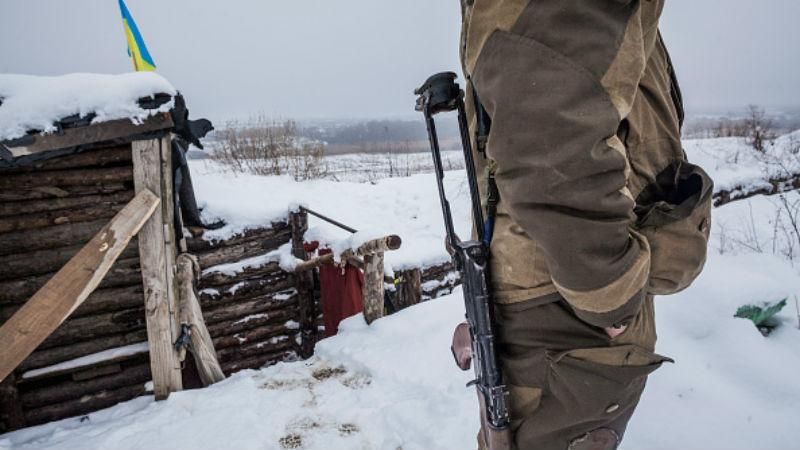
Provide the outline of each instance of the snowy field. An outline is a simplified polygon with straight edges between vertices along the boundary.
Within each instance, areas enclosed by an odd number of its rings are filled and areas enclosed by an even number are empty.
[[[147,396],[81,418],[73,418],[0,436],[1,450],[20,449],[316,449],[445,450],[474,448],[477,428],[477,401],[473,392],[464,387],[470,376],[456,369],[449,352],[451,331],[464,315],[460,290],[453,294],[409,309],[366,326],[359,315],[344,322],[339,335],[319,343],[315,359],[241,372],[208,389],[175,393],[167,401],[156,403]],[[792,234],[791,205],[800,197],[792,193],[784,204],[778,197],[757,197],[715,209],[712,248],[706,270],[692,287],[679,295],[657,299],[658,352],[677,361],[654,372],[622,447],[627,450],[787,450],[800,448],[800,382],[800,334],[793,296],[800,294],[800,269],[794,265],[798,236]],[[297,183],[286,177],[230,176],[208,161],[192,161],[196,187],[207,218],[227,217],[231,224],[213,233],[220,237],[285,216],[287,210],[302,204],[369,233],[395,233],[404,237],[403,249],[386,255],[389,264],[395,268],[446,261],[440,213],[433,175],[425,174],[360,183],[325,180]],[[723,185],[759,184],[752,164],[734,164],[732,153],[743,146],[736,140],[687,141],[689,158],[704,165]],[[733,317],[738,307],[749,303],[774,302],[788,297],[789,305],[777,316],[782,325],[765,338],[750,321]],[[468,197],[462,172],[448,172],[446,179],[460,233],[468,231]],[[312,218],[310,236],[331,243],[347,237],[345,233]]]

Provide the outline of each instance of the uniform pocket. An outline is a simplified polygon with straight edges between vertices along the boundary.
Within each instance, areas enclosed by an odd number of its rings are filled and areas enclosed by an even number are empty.
[[[713,191],[713,182],[703,169],[698,166],[680,160],[674,162],[656,176],[656,181],[645,188],[637,199],[635,212],[637,216],[636,229],[646,237],[650,245],[651,261],[649,293],[657,295],[669,295],[687,288],[701,272],[706,260],[711,218],[711,199]]]
[[[606,423],[635,407],[644,388],[647,376],[660,367],[663,363],[672,360],[634,345],[578,349],[550,355],[550,363],[547,386],[549,395],[558,401],[562,410],[570,417],[579,418],[584,423]]]

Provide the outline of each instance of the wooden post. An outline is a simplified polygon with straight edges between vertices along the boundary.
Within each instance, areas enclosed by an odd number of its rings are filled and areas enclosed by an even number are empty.
[[[132,238],[142,227],[145,222],[158,210],[159,198],[145,188],[100,231],[24,305],[0,328],[0,348],[4,354],[0,362],[0,380],[5,378],[49,336],[53,333],[64,320],[81,305],[88,296],[93,292]]]
[[[190,327],[191,332],[189,349],[193,354],[198,373],[204,387],[226,379],[219,364],[213,343],[203,318],[202,311],[194,289],[194,281],[199,273],[199,266],[196,257],[187,254],[183,254],[177,257],[177,277],[179,288],[179,296],[180,320],[181,324]]]
[[[384,316],[384,252],[372,253],[364,256],[364,283],[362,287],[364,318],[368,324]]]
[[[398,311],[413,305],[420,303],[422,290],[421,285],[422,274],[420,268],[415,268],[399,272],[400,283],[398,284],[395,299],[395,306]]]
[[[132,142],[134,170],[134,180],[136,193],[146,189],[153,191],[159,198],[163,198],[166,205],[156,211],[143,227],[138,238],[143,284],[151,368],[154,385],[154,393],[156,400],[166,399],[172,391],[182,390],[181,368],[178,354],[173,344],[178,336],[174,286],[174,238],[170,242],[170,231],[173,225],[165,226],[173,206],[171,195],[171,180],[168,186],[165,182],[164,177],[171,179],[171,170],[165,172],[163,167],[169,165],[162,161],[162,153],[168,150],[168,138]]]
[[[299,352],[302,358],[307,358],[313,356],[317,332],[313,274],[309,271],[295,272],[296,280],[296,286],[298,293],[298,306],[301,340]],[[308,259],[304,246],[304,235],[308,228],[308,216],[304,211],[290,213],[290,220],[292,231],[292,252],[295,257],[304,260]]]

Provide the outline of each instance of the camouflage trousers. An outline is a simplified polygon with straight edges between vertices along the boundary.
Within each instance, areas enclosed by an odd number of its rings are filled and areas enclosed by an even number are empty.
[[[508,305],[498,305],[496,311],[500,357],[510,394],[510,409],[515,450],[612,450],[618,447],[645,386],[647,376],[669,359],[654,353],[656,337],[652,296],[647,298],[641,310],[623,334],[611,340],[603,330],[589,325],[578,319],[563,299],[555,296]],[[485,448],[479,434],[479,448]]]

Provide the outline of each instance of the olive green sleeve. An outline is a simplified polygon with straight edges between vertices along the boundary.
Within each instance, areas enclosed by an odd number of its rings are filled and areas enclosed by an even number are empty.
[[[650,263],[648,241],[632,230],[634,201],[626,185],[630,170],[625,147],[616,132],[629,112],[656,36],[658,13],[634,0],[533,0],[522,9],[512,27],[492,30],[481,44],[470,77],[493,122],[487,150],[497,164],[496,178],[501,198],[512,217],[542,249],[556,287],[582,319],[601,328],[621,323],[635,316],[645,295]]]

